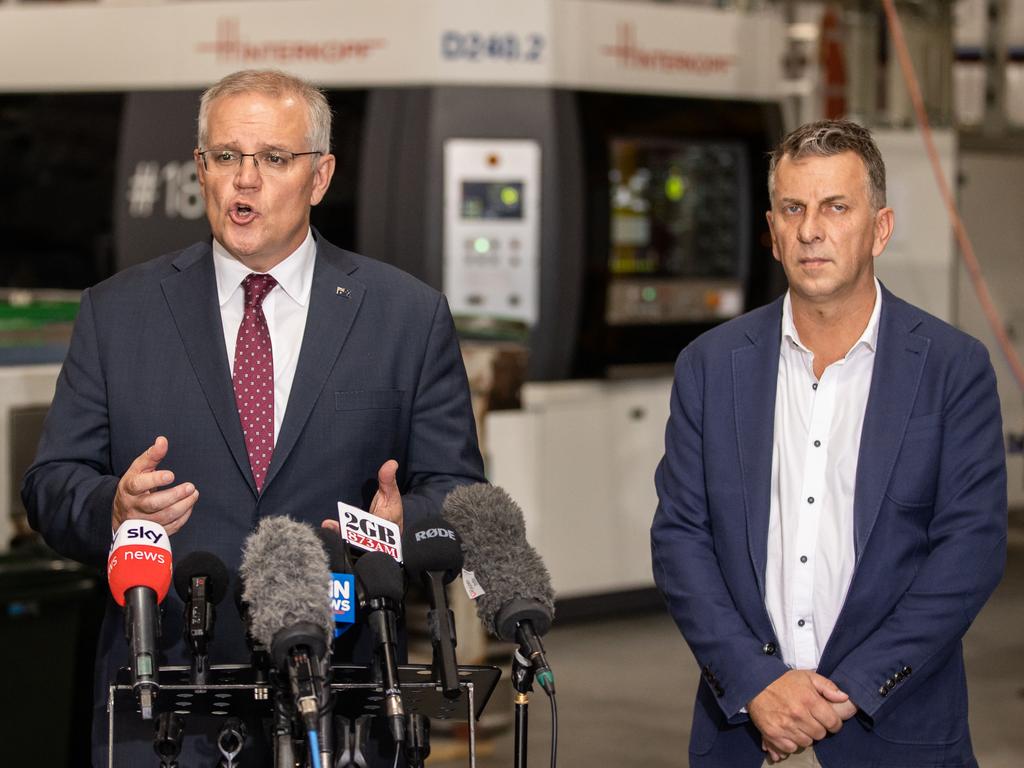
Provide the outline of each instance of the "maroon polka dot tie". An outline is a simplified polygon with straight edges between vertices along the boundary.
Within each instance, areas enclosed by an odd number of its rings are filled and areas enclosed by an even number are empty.
[[[261,303],[278,282],[268,274],[250,274],[244,280],[244,315],[238,331],[233,370],[233,383],[238,411],[245,438],[251,469],[257,490],[261,490],[272,457],[274,442],[274,372],[271,339]]]

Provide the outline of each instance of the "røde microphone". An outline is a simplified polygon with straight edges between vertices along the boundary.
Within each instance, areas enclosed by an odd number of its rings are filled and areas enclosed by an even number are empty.
[[[465,569],[474,575],[483,592],[476,600],[477,613],[488,631],[500,639],[519,643],[521,653],[533,666],[537,681],[550,696],[555,692],[554,676],[547,662],[540,638],[550,628],[554,610],[554,597],[548,572],[536,550],[526,541],[523,512],[503,489],[485,483],[458,487],[450,493],[443,504],[442,514],[460,534],[465,558]]]
[[[175,567],[173,580],[176,592],[185,605],[184,636],[191,650],[193,659],[192,682],[196,685],[203,685],[207,682],[209,644],[212,640],[215,622],[215,608],[225,597],[229,581],[227,568],[217,555],[204,551],[195,551],[190,553]]]
[[[458,534],[451,526],[437,515],[427,515],[414,524],[405,526],[402,545],[405,569],[411,579],[421,582],[427,590],[429,598],[428,624],[431,631],[434,666],[444,695],[449,698],[457,698],[459,694],[459,682],[455,649],[456,641],[454,615],[450,609],[445,586],[460,573],[463,565],[463,555]]]
[[[380,669],[385,695],[385,712],[391,733],[396,743],[402,743],[405,738],[405,716],[398,678],[395,622],[401,606],[404,590],[404,574],[401,566],[389,555],[379,552],[367,552],[355,564],[356,577],[361,587],[363,602],[359,607],[366,612],[367,620],[373,630],[376,649],[376,660]]]
[[[319,755],[318,723],[324,690],[324,676],[332,627],[330,605],[324,598],[324,590],[330,579],[326,557],[318,536],[311,527],[284,517],[267,517],[244,542],[240,573],[243,583],[243,601],[249,605],[250,630],[254,641],[269,648],[279,674],[287,675],[295,705],[309,738],[310,755]]]
[[[172,561],[168,535],[162,526],[152,521],[133,519],[124,522],[116,532],[108,558],[107,571],[110,590],[116,603],[125,608],[125,630],[130,649],[130,667],[133,690],[139,703],[143,719],[152,719],[154,699],[159,689],[157,659],[157,639],[159,635],[159,619],[158,606],[167,594],[172,578]]]

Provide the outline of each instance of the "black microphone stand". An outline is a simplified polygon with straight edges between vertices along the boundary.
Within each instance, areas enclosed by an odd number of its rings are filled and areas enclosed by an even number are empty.
[[[528,755],[528,717],[529,693],[533,690],[534,670],[532,663],[521,655],[517,648],[512,661],[511,680],[515,695],[514,768],[526,768]]]
[[[221,728],[218,734],[216,744],[222,756],[221,760],[217,762],[217,768],[238,768],[237,758],[244,746],[247,734],[247,729],[243,721],[236,717],[230,717]]]
[[[192,683],[200,687],[206,685],[209,669],[208,644],[212,637],[215,615],[215,608],[207,593],[207,576],[193,576],[190,581],[190,598],[186,605],[185,638],[192,653]]]
[[[407,716],[407,740],[405,746],[405,755],[408,768],[422,768],[430,754],[430,719],[424,715],[410,712]]]
[[[184,721],[178,714],[171,712],[162,712],[156,720],[154,743],[154,749],[160,760],[160,768],[178,768],[178,758],[182,748],[184,733]]]
[[[273,738],[274,768],[294,768],[296,761],[292,727],[294,703],[291,697],[289,689],[285,686],[277,686],[274,704]]]

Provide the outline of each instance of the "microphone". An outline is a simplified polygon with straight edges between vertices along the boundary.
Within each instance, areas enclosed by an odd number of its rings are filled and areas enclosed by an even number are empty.
[[[355,579],[347,544],[342,539],[340,533],[328,528],[321,527],[316,530],[326,554],[330,571],[329,600],[334,621],[334,631],[333,635],[335,640],[352,626],[355,620],[354,599]],[[321,748],[321,763],[325,766],[333,766],[337,739],[334,728],[334,701],[332,693],[328,688],[328,701],[321,709],[320,722]]]
[[[121,524],[115,535],[108,558],[107,569],[109,587],[116,603],[125,609],[125,634],[130,647],[130,666],[133,691],[138,701],[144,721],[152,719],[154,699],[159,690],[156,641],[159,636],[159,615],[157,606],[162,602],[170,586],[172,571],[172,561],[168,535],[162,526],[149,520],[130,519]]]
[[[445,587],[462,571],[463,559],[460,538],[455,530],[439,516],[427,515],[412,525],[406,526],[403,539],[404,566],[411,579],[421,582],[427,590],[429,599],[428,623],[431,633],[434,665],[444,697],[457,698],[460,692],[455,648],[457,644],[454,617],[449,605]]]
[[[476,600],[477,613],[488,632],[502,640],[519,643],[519,652],[533,666],[537,681],[549,696],[555,693],[554,675],[547,661],[540,638],[551,626],[554,610],[554,597],[549,574],[536,550],[527,542],[522,510],[503,489],[486,483],[457,487],[448,495],[443,505],[443,515],[461,536],[466,572],[471,572],[483,590]]]
[[[367,620],[373,630],[376,647],[376,660],[381,672],[385,696],[385,711],[391,733],[397,745],[405,741],[405,715],[398,677],[396,643],[396,617],[400,610],[404,589],[404,576],[401,565],[389,555],[379,552],[367,552],[355,564],[356,577],[363,591],[360,607],[367,611]]]
[[[215,608],[225,597],[229,581],[228,569],[217,556],[205,551],[195,551],[188,554],[177,566],[174,571],[173,581],[176,592],[185,605],[184,637],[191,650],[193,658],[192,678],[195,685],[203,685],[207,682],[208,664],[208,644],[212,642],[215,619]]]
[[[324,669],[328,663],[328,651],[332,626],[330,606],[324,598],[324,588],[330,581],[327,559],[318,536],[310,526],[284,517],[266,517],[245,541],[239,572],[243,582],[243,599],[249,606],[250,631],[255,642],[269,649],[278,672],[287,676],[294,704],[309,738],[309,754],[319,756],[318,722],[324,697]]]
[[[336,639],[353,625],[355,621],[354,599],[355,581],[352,561],[347,544],[337,532],[321,526],[317,532],[328,559],[329,568],[331,573],[329,599],[333,615],[334,625],[333,637]]]

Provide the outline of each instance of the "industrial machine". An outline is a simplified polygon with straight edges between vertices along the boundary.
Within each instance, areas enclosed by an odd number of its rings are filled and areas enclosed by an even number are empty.
[[[247,67],[279,67],[324,86],[335,113],[333,147],[338,163],[331,191],[313,213],[313,223],[331,242],[395,264],[446,292],[463,339],[476,344],[512,345],[522,352],[513,410],[492,410],[480,420],[490,477],[523,503],[530,536],[552,569],[560,598],[650,587],[646,530],[655,505],[652,476],[661,450],[673,360],[681,348],[705,329],[775,297],[784,286],[767,241],[765,156],[783,132],[777,77],[766,61],[780,60],[786,33],[779,15],[630,2],[377,2],[335,3],[305,2],[297,19],[294,3],[222,4],[156,4],[122,8],[44,5],[0,12],[0,153],[12,159],[0,206],[18,212],[0,249],[0,286],[79,290],[117,271],[208,236],[192,155],[198,94],[225,73]],[[1,515],[0,549],[9,538]],[[577,562],[584,548],[594,566]],[[40,405],[51,392],[39,387]]]

